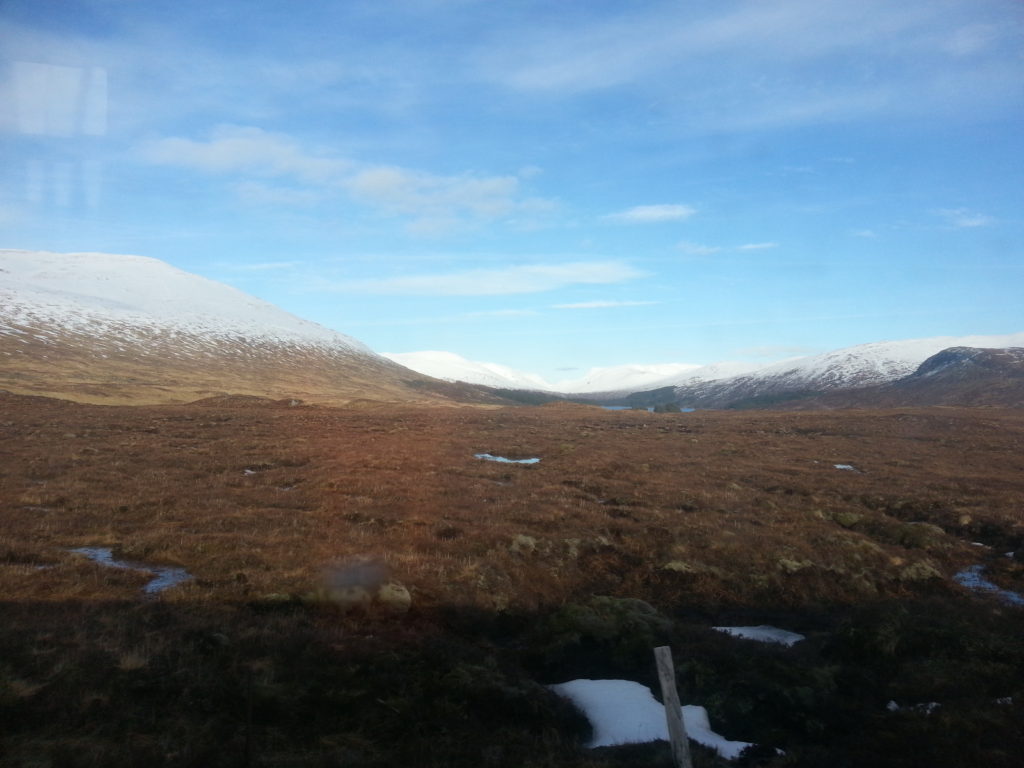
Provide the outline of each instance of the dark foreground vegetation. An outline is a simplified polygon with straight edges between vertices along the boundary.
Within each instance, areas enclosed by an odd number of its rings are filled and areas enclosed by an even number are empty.
[[[587,721],[544,686],[576,678],[628,678],[656,688],[651,647],[672,645],[683,701],[707,706],[713,727],[728,738],[756,742],[739,766],[1017,766],[1024,751],[1024,610],[960,588],[951,576],[978,562],[1003,589],[1024,591],[1024,567],[1006,552],[1020,551],[1024,534],[1024,414],[1018,411],[946,409],[799,414],[610,412],[567,404],[517,409],[372,407],[331,410],[231,397],[191,406],[112,408],[0,395],[0,765],[18,766],[668,766],[666,743],[586,750]],[[185,568],[194,578],[147,599],[141,571],[103,567],[70,549],[109,546],[120,559]],[[790,648],[732,638],[711,627],[764,623],[803,633],[808,639]],[[389,569],[390,597],[339,588],[337,579],[356,562]],[[542,460],[532,466],[475,460],[476,453]],[[711,750],[695,748],[697,766],[725,765]]]

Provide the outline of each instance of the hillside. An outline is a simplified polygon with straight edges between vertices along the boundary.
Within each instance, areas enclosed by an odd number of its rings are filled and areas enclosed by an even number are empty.
[[[226,393],[340,404],[361,399],[399,401],[443,401],[454,390],[381,357],[353,338],[302,319],[226,285],[181,271],[163,262],[145,257],[90,253],[57,254],[48,252],[3,250],[0,259],[0,390],[65,398],[84,402],[145,404],[183,402]],[[492,399],[471,392],[473,399]]]
[[[1024,333],[993,336],[944,337],[864,344],[813,356],[780,362],[749,373],[703,381],[663,381],[659,389],[631,394],[625,401],[635,405],[651,405],[671,401],[695,408],[786,407],[794,403],[825,402],[819,398],[835,392],[835,402],[847,397],[850,402],[863,402],[867,408],[873,402],[867,394],[858,401],[856,391],[875,392],[877,387],[894,383],[912,375],[924,361],[943,350],[954,347],[997,349],[1024,344]],[[938,390],[951,384],[946,377],[935,380],[927,398],[936,399]],[[914,388],[907,388],[901,404],[913,405]],[[951,390],[950,403],[968,404],[956,399],[960,396]]]
[[[868,387],[807,396],[777,403],[775,407],[785,409],[833,408],[880,408],[918,406],[973,406],[1024,407],[1024,348],[987,349],[967,347],[950,347],[930,357],[922,363],[914,373],[890,383]]]

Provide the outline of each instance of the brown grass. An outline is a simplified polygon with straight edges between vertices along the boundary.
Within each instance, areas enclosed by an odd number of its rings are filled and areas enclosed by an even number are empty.
[[[111,408],[5,396],[1,553],[9,552],[5,584],[18,564],[16,598],[131,598],[139,583],[129,572],[113,573],[66,552],[74,546],[110,546],[123,558],[187,567],[198,578],[163,598],[217,600],[309,591],[324,565],[340,557],[370,553],[385,557],[423,605],[450,603],[495,607],[552,605],[594,592],[646,597],[657,603],[724,601],[730,603],[844,601],[941,587],[941,579],[919,578],[933,570],[944,577],[981,554],[970,540],[1011,548],[1021,539],[1023,417],[1018,411],[954,410],[788,414],[710,412],[680,415],[559,408],[494,410],[391,407],[387,410],[269,407],[260,405]],[[472,458],[478,452],[543,459],[534,466],[493,463]],[[54,565],[29,575],[21,562]],[[833,464],[853,464],[861,472],[838,471]]]
[[[630,750],[608,756],[579,749],[578,717],[535,682],[560,675],[649,674],[649,630],[630,637],[589,605],[593,594],[645,599],[676,622],[669,640],[686,649],[680,678],[741,736],[784,747],[808,763],[873,765],[887,738],[936,765],[957,764],[974,742],[945,737],[969,727],[985,730],[989,765],[1013,765],[1015,712],[991,702],[1024,691],[1011,661],[1020,618],[968,595],[949,578],[965,564],[984,561],[1001,586],[1022,590],[1022,565],[1002,555],[1024,539],[1024,415],[1019,411],[944,409],[827,413],[616,413],[580,406],[498,409],[366,405],[340,409],[227,397],[183,406],[110,407],[0,394],[0,721],[0,763],[25,766],[232,765],[465,765],[606,766],[630,764]],[[412,594],[413,609],[403,616],[341,611],[314,598],[327,565],[365,554],[382,558]],[[726,614],[758,623],[784,614],[830,630],[794,656],[725,645],[705,627]],[[888,695],[927,702],[939,695],[975,697],[944,721],[894,720],[871,742],[847,740],[874,725]],[[99,566],[69,549],[108,546],[122,559],[183,567],[196,577],[152,600],[143,598],[144,573]],[[542,461],[530,466],[478,461],[481,452]],[[636,758],[666,765],[667,750]],[[698,749],[699,766],[717,764]]]

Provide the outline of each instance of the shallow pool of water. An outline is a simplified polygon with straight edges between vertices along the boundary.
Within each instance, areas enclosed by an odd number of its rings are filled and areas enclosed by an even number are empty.
[[[145,595],[156,595],[193,577],[184,568],[154,565],[114,559],[110,548],[92,547],[72,548],[71,552],[85,555],[93,561],[105,566],[130,570],[142,571],[152,574],[153,578],[142,588]]]
[[[1002,589],[986,579],[984,575],[984,565],[974,565],[956,574],[953,579],[959,584],[975,591],[983,592],[995,595],[1005,602],[1016,605],[1024,605],[1024,596],[1016,592]]]

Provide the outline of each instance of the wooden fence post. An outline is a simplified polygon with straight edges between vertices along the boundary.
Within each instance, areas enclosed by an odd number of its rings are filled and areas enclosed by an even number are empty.
[[[692,768],[692,761],[676,685],[673,660],[670,646],[654,647],[654,652],[658,673],[672,753],[676,768]]]

